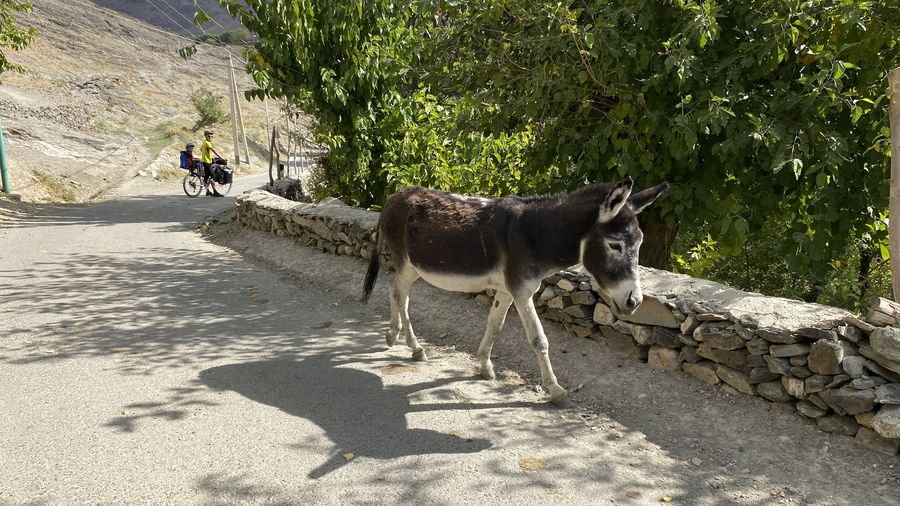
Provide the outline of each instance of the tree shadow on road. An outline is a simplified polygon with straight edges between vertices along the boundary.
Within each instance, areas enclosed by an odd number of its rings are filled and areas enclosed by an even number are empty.
[[[275,407],[291,415],[308,419],[322,428],[338,450],[327,460],[308,473],[310,478],[319,478],[347,464],[353,457],[368,457],[385,460],[411,455],[476,453],[490,447],[490,442],[480,438],[465,439],[430,430],[408,428],[406,415],[412,410],[408,391],[430,388],[455,381],[452,377],[434,383],[418,384],[403,388],[386,388],[378,374],[341,366],[329,355],[318,354],[298,361],[278,359],[227,365],[206,369],[200,373],[200,380],[212,389],[234,391],[256,402]]]
[[[126,374],[147,375],[161,368],[170,368],[229,357],[259,357],[258,343],[265,342],[268,353],[287,353],[323,333],[351,332],[338,326],[326,329],[319,325],[324,314],[333,309],[332,302],[314,294],[286,297],[287,286],[280,286],[277,292],[270,289],[277,276],[268,276],[268,282],[259,279],[259,269],[228,254],[217,256],[213,253],[177,248],[144,248],[137,257],[119,257],[90,253],[53,256],[19,269],[0,269],[0,304],[11,317],[0,321],[0,332],[13,337],[0,344],[0,363],[24,365],[78,358],[105,356],[117,356],[117,369]],[[351,307],[346,319],[351,322],[363,315]]]
[[[159,231],[179,231],[192,228],[194,223],[199,222],[210,216],[217,215],[233,207],[233,198],[216,199],[204,197],[191,199],[183,194],[175,193],[180,191],[180,182],[178,187],[173,186],[171,195],[146,195],[119,197],[114,200],[89,203],[70,204],[48,203],[28,203],[16,204],[0,202],[0,228],[25,228],[43,226],[66,227],[106,227],[123,224],[144,223]]]

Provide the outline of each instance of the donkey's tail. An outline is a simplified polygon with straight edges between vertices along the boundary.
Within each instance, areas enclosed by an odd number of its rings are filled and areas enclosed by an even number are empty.
[[[373,247],[370,256],[369,264],[364,283],[363,292],[361,299],[361,302],[365,303],[367,302],[376,282],[380,267],[380,249],[379,245],[380,239],[380,234],[376,231],[376,238],[373,242]]]

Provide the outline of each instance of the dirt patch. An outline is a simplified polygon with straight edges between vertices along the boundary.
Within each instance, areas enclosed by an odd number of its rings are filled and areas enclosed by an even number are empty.
[[[521,458],[518,463],[520,468],[527,471],[535,471],[544,469],[547,465],[546,460],[539,458]]]
[[[385,375],[413,374],[421,371],[418,367],[404,364],[388,364],[383,366],[378,367],[382,374]]]

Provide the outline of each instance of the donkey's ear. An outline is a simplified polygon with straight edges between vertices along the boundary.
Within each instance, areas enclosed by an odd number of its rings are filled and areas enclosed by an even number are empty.
[[[664,182],[654,187],[646,189],[633,195],[629,198],[629,202],[633,210],[636,214],[642,211],[656,200],[660,196],[669,189],[670,186],[668,182]]]
[[[614,184],[601,204],[599,212],[599,222],[605,222],[610,221],[619,213],[622,208],[628,201],[633,185],[633,180],[628,175],[624,179]]]

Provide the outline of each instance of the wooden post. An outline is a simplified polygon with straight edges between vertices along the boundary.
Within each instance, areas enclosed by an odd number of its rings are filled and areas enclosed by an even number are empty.
[[[236,106],[236,87],[233,69],[233,61],[231,53],[229,51],[230,97],[231,113],[232,133],[234,148],[234,161],[235,165],[240,165],[240,150],[238,138],[237,113]]]
[[[276,160],[276,158],[280,158],[278,155],[278,150],[276,142],[277,140],[277,129],[273,129],[271,133],[271,137],[269,157],[269,175],[270,185],[274,185],[273,172],[273,164]]]
[[[288,132],[287,151],[286,172],[290,173],[292,161],[292,157],[295,162],[294,149],[294,142],[293,119],[293,114],[288,114],[287,118]],[[285,177],[285,174],[279,173],[279,177]]]
[[[890,90],[890,105],[889,109],[892,147],[889,204],[889,243],[891,266],[893,295],[895,301],[900,301],[900,260],[900,67],[891,71],[889,76]]]

